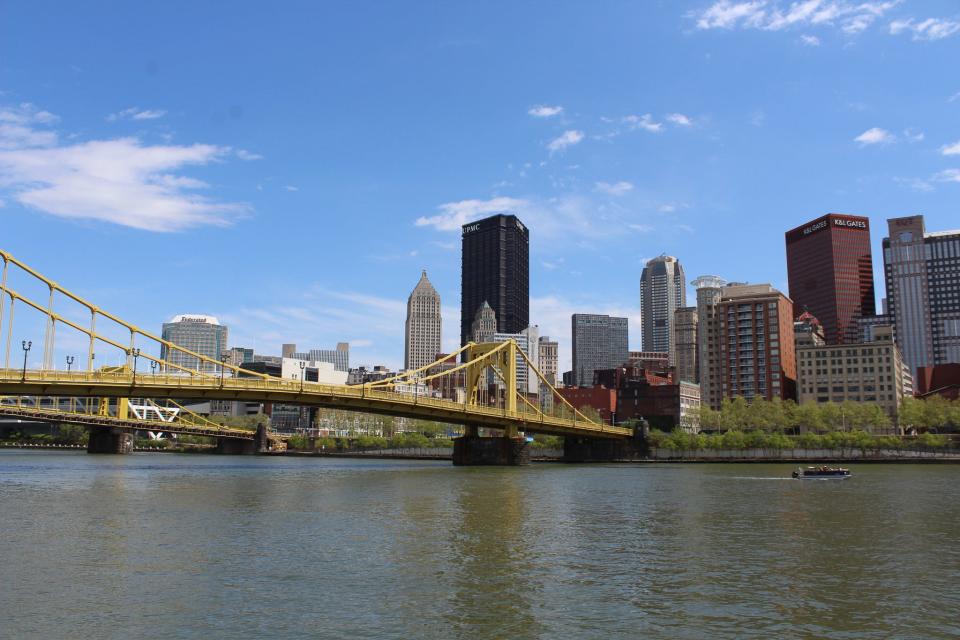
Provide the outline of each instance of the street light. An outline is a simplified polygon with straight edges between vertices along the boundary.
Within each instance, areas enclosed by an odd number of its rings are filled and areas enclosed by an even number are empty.
[[[22,341],[22,348],[24,352],[24,358],[22,374],[22,381],[25,382],[26,376],[27,357],[29,352],[32,347],[32,341]]]
[[[304,376],[305,378],[304,370],[306,366],[305,362],[301,360],[299,363],[299,367],[301,371],[300,378],[300,392],[302,395],[304,384]]]
[[[151,374],[155,376],[156,369],[158,365],[159,364],[155,361],[151,360],[150,364],[151,370]]]
[[[133,383],[135,384],[136,380],[137,362],[141,352],[142,351],[138,348],[131,350],[131,356],[132,354],[134,359],[133,374]]]
[[[74,356],[66,356],[67,372],[69,373],[73,364],[75,360]]]
[[[221,354],[220,358],[221,366],[221,372],[220,387],[223,388],[224,384],[225,369],[225,365],[228,358],[228,354]]]

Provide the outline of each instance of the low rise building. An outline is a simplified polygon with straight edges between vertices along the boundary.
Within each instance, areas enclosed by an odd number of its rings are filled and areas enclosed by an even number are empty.
[[[853,401],[879,404],[895,422],[902,398],[912,394],[912,378],[904,362],[899,348],[893,338],[893,329],[889,326],[875,326],[873,330],[874,340],[867,342],[827,345],[816,330],[797,330],[798,400],[800,404]],[[816,319],[804,313],[797,325],[814,325]]]

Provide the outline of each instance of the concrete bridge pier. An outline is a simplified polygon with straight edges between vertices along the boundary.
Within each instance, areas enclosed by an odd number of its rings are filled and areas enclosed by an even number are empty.
[[[530,461],[530,451],[529,444],[526,440],[509,431],[500,437],[479,437],[476,425],[468,425],[463,436],[454,439],[453,456],[453,465],[458,466],[477,466],[482,465],[513,466],[528,465]]]
[[[217,454],[232,455],[251,455],[263,453],[269,450],[269,442],[267,428],[263,425],[259,425],[254,440],[247,440],[224,437],[217,438],[217,442],[215,451]]]
[[[635,428],[633,437],[629,439],[616,439],[568,436],[564,437],[564,461],[574,463],[628,461],[646,457],[649,453],[646,436],[650,429],[645,422]]]
[[[129,431],[117,428],[106,428],[94,427],[89,430],[89,436],[87,450],[88,453],[99,454],[128,454],[133,452],[134,438],[133,433]]]

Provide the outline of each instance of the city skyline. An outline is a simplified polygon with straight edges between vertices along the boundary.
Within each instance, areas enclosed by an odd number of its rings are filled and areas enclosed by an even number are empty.
[[[269,15],[240,4],[229,18],[230,35],[168,43],[162,35],[179,29],[183,16],[159,8],[136,35],[121,29],[136,10],[63,7],[55,16],[35,5],[12,6],[2,39],[11,64],[0,78],[0,201],[9,229],[3,247],[65,283],[99,282],[81,293],[158,332],[162,320],[184,311],[215,315],[231,328],[231,344],[271,354],[283,343],[324,344],[350,342],[356,364],[402,365],[405,298],[418,271],[427,269],[443,301],[445,352],[456,346],[459,322],[458,222],[513,211],[531,228],[530,321],[560,341],[560,370],[570,369],[569,318],[575,311],[630,317],[633,350],[642,348],[636,282],[646,260],[663,252],[680,258],[689,278],[715,272],[732,281],[766,282],[788,292],[782,232],[830,211],[870,217],[878,308],[883,279],[880,245],[886,219],[921,213],[931,231],[954,228],[960,85],[925,71],[957,49],[958,36],[935,37],[905,29],[891,33],[894,21],[950,16],[947,3],[899,3],[854,31],[845,19],[766,26],[724,14],[710,1],[654,7],[551,8],[553,30],[536,28],[544,16],[533,7],[510,7],[512,40],[496,14],[443,7],[438,15],[385,7],[383,24],[413,19],[423,26],[421,42],[411,49],[400,32],[370,24],[363,9],[286,8]],[[94,158],[109,169],[124,197],[162,204],[153,215],[79,197],[64,175],[95,182]],[[302,29],[253,52],[242,37],[294,23]],[[595,37],[561,38],[591,26],[604,24],[604,57],[597,55]],[[320,239],[324,252],[287,252],[290,237]],[[328,40],[305,37],[310,30],[333,21],[345,27]],[[301,83],[336,50],[339,68],[322,67],[322,81]],[[89,19],[92,27],[82,38],[64,26]],[[29,173],[24,158],[44,159],[44,173]],[[206,7],[191,8],[198,25],[214,18]],[[127,42],[139,54],[120,59],[112,53]],[[407,68],[426,80],[407,90]],[[755,264],[738,260],[745,245],[754,251]],[[400,68],[392,53],[400,48],[411,56]],[[69,57],[50,56],[53,40]]]

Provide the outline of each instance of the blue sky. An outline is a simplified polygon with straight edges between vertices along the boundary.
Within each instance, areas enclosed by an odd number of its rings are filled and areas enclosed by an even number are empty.
[[[960,55],[960,7],[955,2],[719,1],[689,2],[318,3],[314,2],[12,3],[0,4],[0,207],[2,248],[116,314],[152,330],[177,313],[212,313],[230,325],[231,344],[276,354],[282,341],[319,348],[350,340],[353,364],[402,364],[404,303],[424,267],[444,300],[444,347],[455,347],[459,317],[459,223],[500,210],[516,211],[531,230],[531,321],[561,341],[561,366],[569,365],[570,312],[603,312],[630,315],[630,345],[639,349],[639,275],[645,260],[664,252],[679,257],[690,279],[706,273],[786,288],[783,231],[831,211],[871,216],[877,279],[886,217],[923,213],[931,230],[960,227],[960,78],[953,70]],[[24,324],[16,333],[42,341],[42,331]]]

